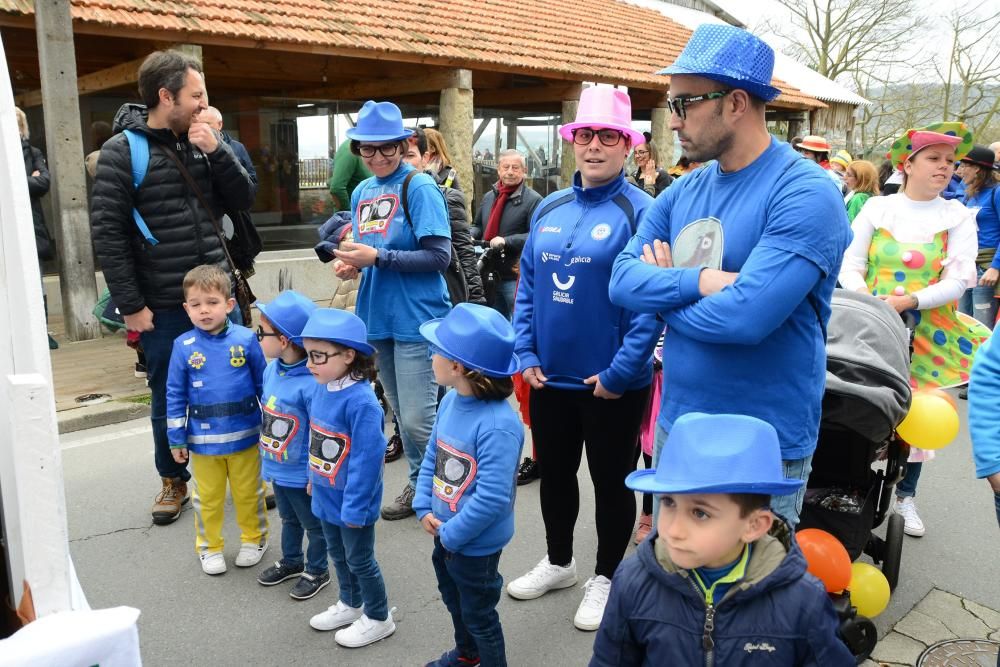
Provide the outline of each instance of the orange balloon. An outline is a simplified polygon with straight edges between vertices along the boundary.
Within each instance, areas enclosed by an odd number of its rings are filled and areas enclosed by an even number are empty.
[[[958,409],[958,405],[956,399],[952,395],[941,389],[930,389],[925,391],[925,393],[931,394],[942,398],[948,402],[953,408]]]
[[[809,528],[796,532],[796,539],[804,555],[808,565],[808,571],[823,582],[828,592],[834,593],[842,591],[850,585],[852,573],[850,557],[842,543],[829,533],[819,529]]]

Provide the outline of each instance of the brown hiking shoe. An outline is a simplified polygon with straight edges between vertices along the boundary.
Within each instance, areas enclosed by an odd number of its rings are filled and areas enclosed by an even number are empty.
[[[180,516],[182,505],[189,500],[186,483],[180,479],[162,478],[163,487],[156,497],[152,509],[152,520],[155,525],[166,525],[172,523]]]

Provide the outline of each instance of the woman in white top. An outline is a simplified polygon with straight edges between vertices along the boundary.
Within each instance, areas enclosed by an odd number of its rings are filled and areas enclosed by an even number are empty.
[[[911,361],[911,386],[915,389],[961,386],[967,383],[976,349],[991,333],[986,327],[957,312],[957,302],[966,289],[976,283],[977,232],[974,214],[959,203],[939,197],[951,179],[955,161],[965,155],[972,146],[972,135],[962,123],[937,123],[925,128],[911,130],[895,141],[890,154],[894,167],[902,172],[903,186],[897,194],[870,199],[851,224],[855,236],[844,257],[839,279],[843,288],[872,293],[887,301],[899,313],[909,312],[914,323],[914,349]],[[897,486],[896,511],[904,517],[906,534],[921,536],[925,530],[912,502],[922,462],[932,457],[930,452],[912,449],[906,476]]]

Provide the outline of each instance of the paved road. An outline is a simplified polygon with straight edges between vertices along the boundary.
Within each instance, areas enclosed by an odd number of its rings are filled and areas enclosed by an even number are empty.
[[[370,665],[405,666],[422,664],[452,645],[450,620],[439,598],[430,561],[432,542],[415,521],[378,522],[376,551],[385,576],[391,605],[398,607],[396,635],[371,647],[355,650],[337,647],[331,633],[317,633],[308,626],[308,617],[336,601],[335,583],[311,601],[297,602],[287,596],[285,586],[264,589],[254,581],[255,572],[278,557],[276,534],[261,566],[248,570],[232,567],[239,535],[231,519],[225,525],[230,571],[217,579],[203,575],[193,551],[193,526],[189,508],[178,522],[168,527],[152,527],[148,509],[158,483],[152,469],[152,442],[146,421],[139,421],[65,435],[62,442],[72,552],[83,587],[93,607],[131,605],[141,609],[140,634],[144,659],[148,665]],[[1000,598],[1000,583],[996,555],[1000,540],[987,484],[972,479],[971,453],[966,434],[925,468],[917,498],[929,533],[922,540],[907,538],[900,585],[888,610],[876,621],[883,634],[935,586],[994,608]],[[571,621],[582,592],[577,588],[556,592],[535,601],[521,602],[503,596],[500,605],[511,665],[584,665],[588,660],[594,635],[577,631]],[[516,536],[503,555],[500,570],[507,580],[526,572],[544,553],[537,483],[519,489]],[[585,482],[581,495],[584,509],[578,525],[576,547],[581,574],[593,571],[595,543],[592,491]],[[401,489],[407,470],[404,461],[386,466],[386,495]],[[271,513],[273,531],[280,529],[276,512]],[[581,466],[581,480],[586,481],[586,466]]]

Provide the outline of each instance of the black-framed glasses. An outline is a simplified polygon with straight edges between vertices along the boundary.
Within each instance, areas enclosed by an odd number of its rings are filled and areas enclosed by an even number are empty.
[[[634,151],[634,155],[639,156],[649,155],[650,154],[648,150],[638,150],[638,149]]]
[[[377,152],[387,158],[395,156],[399,150],[400,145],[397,141],[396,143],[378,145],[362,144],[358,146],[358,152],[362,157],[369,158],[374,157]]]
[[[262,326],[258,325],[256,332],[256,337],[259,342],[263,342],[264,338],[270,336],[277,337],[283,335],[277,332],[268,333],[264,331]]]
[[[596,135],[601,144],[605,146],[612,147],[618,144],[624,136],[622,132],[618,130],[607,128],[596,130],[589,128],[578,128],[572,131],[574,144],[585,146],[590,145]]]
[[[672,111],[682,120],[686,120],[686,110],[689,105],[703,101],[710,100],[721,99],[730,93],[734,89],[730,89],[722,91],[716,91],[694,96],[679,96],[668,99],[668,103]]]
[[[314,350],[308,352],[308,357],[310,362],[317,366],[327,364],[330,358],[338,356],[342,354],[342,351],[337,351],[332,353]]]

